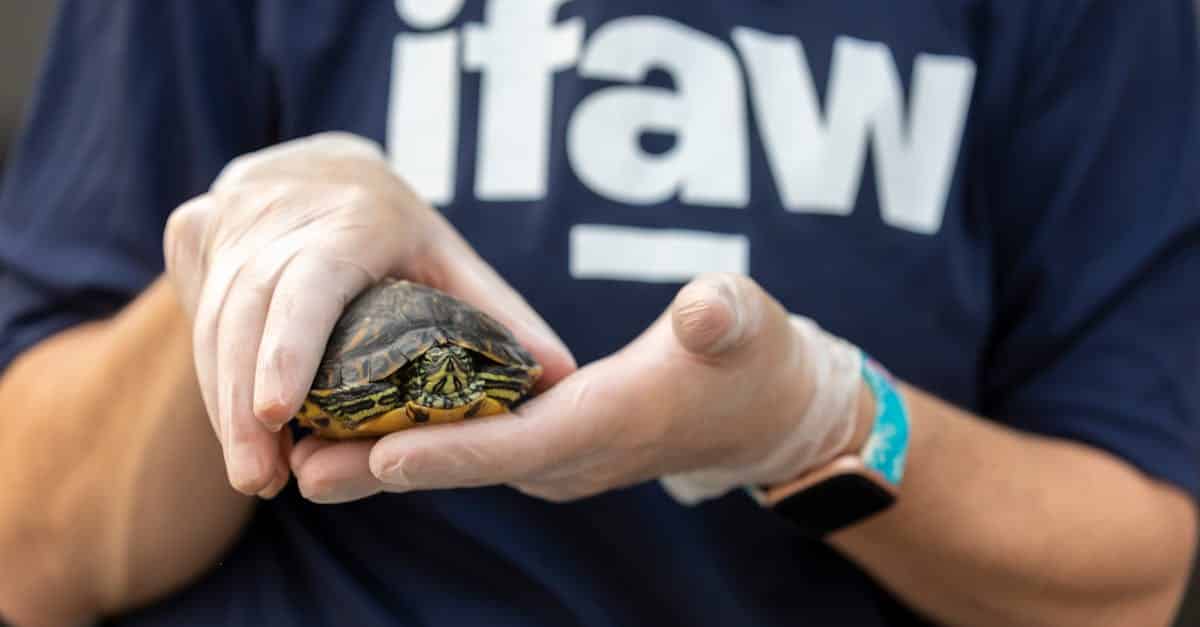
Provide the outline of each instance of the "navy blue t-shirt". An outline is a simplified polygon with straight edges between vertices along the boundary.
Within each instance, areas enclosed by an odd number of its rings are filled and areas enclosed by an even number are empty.
[[[230,158],[272,143],[334,128],[383,142],[396,169],[441,210],[558,331],[582,363],[615,351],[648,325],[689,277],[708,269],[749,273],[785,305],[858,344],[904,379],[959,406],[1019,429],[1077,440],[1111,452],[1153,476],[1196,494],[1200,406],[1200,141],[1196,35],[1190,0],[1091,2],[1080,0],[862,0],[831,2],[617,0],[251,1],[64,1],[36,97],[0,194],[0,366],[54,331],[117,311],[162,271],[161,234],[168,212],[205,188]],[[502,487],[383,496],[333,507],[306,503],[293,488],[260,507],[232,552],[188,589],[119,621],[123,625],[909,625],[921,622],[853,563],[736,493],[692,509],[677,505],[653,482],[568,504],[549,504]]]

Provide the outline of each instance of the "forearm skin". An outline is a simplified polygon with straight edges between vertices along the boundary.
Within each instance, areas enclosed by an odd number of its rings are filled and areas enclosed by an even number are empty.
[[[69,625],[145,603],[181,586],[211,566],[231,543],[250,514],[254,501],[233,491],[227,482],[222,456],[199,395],[193,368],[190,325],[166,281],[160,279],[114,318],[78,326],[47,339],[18,358],[0,377],[0,404],[5,416],[0,446],[0,574],[0,615],[20,626]]]
[[[1196,537],[1196,512],[1191,499],[1180,491],[1153,480],[1109,454],[1081,444],[1018,432],[963,412],[913,388],[902,386],[912,421],[913,438],[900,502],[890,511],[832,536],[830,541],[908,603],[941,623],[977,627],[1063,625],[1169,625],[1185,587]]]

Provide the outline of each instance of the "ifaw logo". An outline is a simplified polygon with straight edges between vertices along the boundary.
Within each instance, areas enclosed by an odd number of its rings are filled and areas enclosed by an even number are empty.
[[[887,225],[927,235],[940,229],[975,79],[975,64],[969,57],[917,54],[907,95],[892,53],[885,44],[842,36],[835,40],[824,103],[820,102],[803,44],[795,37],[736,26],[726,41],[671,20],[652,16],[625,16],[600,25],[585,42],[583,17],[557,21],[558,10],[573,0],[486,0],[484,21],[450,29],[465,0],[395,0],[399,17],[413,30],[396,36],[393,54],[388,135],[394,165],[431,203],[443,205],[453,200],[460,141],[459,99],[463,72],[480,73],[479,113],[474,193],[482,201],[529,201],[546,197],[553,89],[556,76],[565,72],[613,83],[585,95],[566,120],[566,153],[577,178],[600,196],[632,205],[653,204],[676,198],[685,204],[742,208],[749,204],[749,116],[754,114],[782,207],[797,213],[849,215],[855,205],[869,145],[875,166],[881,214]],[[638,140],[645,133],[669,134],[676,141],[665,153],[647,153]],[[670,89],[645,84],[650,70],[665,71],[673,81]]]

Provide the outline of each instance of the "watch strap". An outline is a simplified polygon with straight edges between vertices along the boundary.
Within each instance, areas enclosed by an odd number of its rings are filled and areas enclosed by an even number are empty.
[[[844,454],[788,482],[766,488],[751,487],[747,490],[761,505],[771,508],[812,535],[821,536],[863,519],[887,508],[896,500],[903,475],[909,440],[909,420],[906,407],[894,384],[894,380],[883,366],[863,354],[861,360],[861,374],[875,400],[875,419],[862,452]]]
[[[865,466],[876,471],[894,486],[898,486],[902,480],[909,443],[909,417],[904,403],[895,387],[893,378],[883,366],[864,354],[862,365],[862,375],[873,395],[876,407],[874,424],[862,451],[861,456]]]

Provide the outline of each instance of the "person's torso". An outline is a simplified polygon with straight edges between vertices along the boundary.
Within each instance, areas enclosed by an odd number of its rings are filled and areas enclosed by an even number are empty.
[[[615,351],[645,329],[689,278],[707,270],[748,273],[786,306],[862,346],[901,376],[955,403],[977,405],[977,366],[991,327],[992,248],[984,178],[976,175],[985,117],[1002,107],[1009,75],[984,63],[1005,27],[989,3],[958,0],[818,2],[736,1],[498,0],[292,3],[266,1],[258,14],[260,45],[277,85],[281,139],[341,128],[381,140],[398,172],[445,214],[491,264],[534,305],[583,363]],[[170,600],[127,619],[127,624],[588,625],[898,625],[918,622],[856,567],[738,493],[694,509],[679,507],[654,483],[564,505],[543,503],[503,488],[378,497],[340,506],[312,506],[291,489],[260,510],[236,549],[203,580]]]

